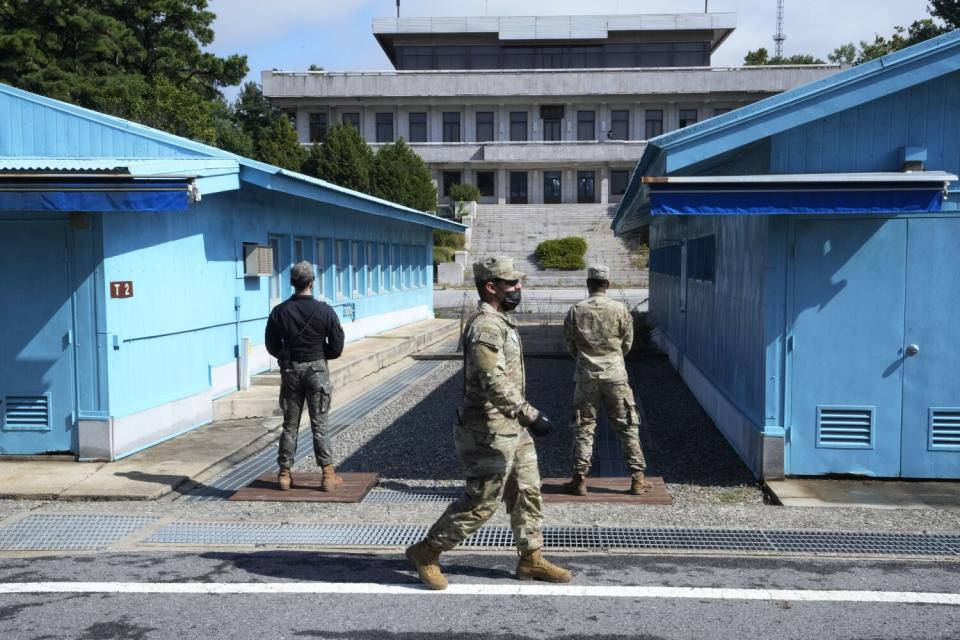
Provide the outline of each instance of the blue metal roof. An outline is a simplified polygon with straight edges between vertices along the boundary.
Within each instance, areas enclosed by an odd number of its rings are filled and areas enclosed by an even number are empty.
[[[129,121],[0,84],[0,171],[62,172],[125,171],[142,177],[163,175],[196,177],[201,195],[239,188],[239,180],[321,202],[331,202],[368,214],[388,217],[434,228],[463,232],[466,226],[304,175],[250,159],[207,145]]]
[[[642,177],[672,175],[695,166],[702,166],[723,155],[774,135],[867,102],[917,85],[956,71],[960,68],[960,29],[750,105],[650,140],[634,172],[611,226],[618,235],[636,227],[645,189],[642,185]]]

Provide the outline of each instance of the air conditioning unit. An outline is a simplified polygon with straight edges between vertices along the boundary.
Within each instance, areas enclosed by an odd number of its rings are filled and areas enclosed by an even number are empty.
[[[244,265],[244,277],[254,277],[266,275],[273,275],[273,248],[269,245],[263,245],[243,243]]]

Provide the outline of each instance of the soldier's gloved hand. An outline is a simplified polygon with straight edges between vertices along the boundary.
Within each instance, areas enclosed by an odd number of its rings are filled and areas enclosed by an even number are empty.
[[[532,435],[536,437],[543,437],[549,435],[553,429],[553,424],[545,414],[541,411],[535,421],[528,426],[528,428]]]

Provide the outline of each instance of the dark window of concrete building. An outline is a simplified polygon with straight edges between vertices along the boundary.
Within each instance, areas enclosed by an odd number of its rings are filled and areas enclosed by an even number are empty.
[[[698,115],[696,109],[679,109],[679,128],[683,128],[696,123]]]
[[[565,48],[564,62],[564,66],[568,68],[599,68],[604,66],[604,55],[603,48],[599,46],[575,46]]]
[[[705,43],[701,42],[695,42],[693,43],[675,43],[674,47],[673,66],[704,66],[708,64],[707,60]]]
[[[545,204],[558,204],[562,201],[561,178],[561,172],[557,171],[545,171],[543,175],[543,200]]]
[[[578,203],[591,203],[595,202],[595,173],[592,171],[578,171],[577,178],[577,199]]]
[[[610,175],[611,177],[610,194],[614,196],[623,196],[628,185],[629,177],[629,172],[626,170],[612,170]]]
[[[595,111],[577,111],[577,140],[595,140]]]
[[[558,141],[562,140],[562,123],[561,119],[545,119],[543,122],[543,140],[548,141]]]
[[[516,112],[510,112],[510,141],[524,141],[528,140],[527,116],[527,112],[520,111]]]
[[[561,47],[540,47],[540,68],[564,68],[564,49]]]
[[[405,70],[428,70],[434,68],[433,57],[433,51],[432,47],[412,46],[398,47],[398,68]]]
[[[639,57],[638,66],[643,67],[666,67],[671,66],[672,60],[672,45],[669,43],[646,43],[638,45],[638,51]]]
[[[347,112],[342,114],[342,124],[353,126],[359,133],[360,129],[360,112]]]
[[[376,142],[381,143],[388,143],[393,142],[394,138],[393,119],[393,113],[389,112],[379,112],[375,114],[376,130]]]
[[[460,142],[460,112],[443,112],[442,116],[443,130],[443,142]]]
[[[449,196],[449,191],[452,186],[456,184],[460,184],[462,180],[460,171],[444,171],[442,175],[443,196],[445,197]]]
[[[534,68],[534,57],[535,50],[531,47],[504,47],[501,51],[501,58],[504,69],[529,69]]]
[[[663,132],[663,110],[658,109],[654,110],[645,110],[645,139],[649,139],[661,135]]]
[[[509,204],[528,204],[528,176],[527,172],[510,172],[510,185]]]
[[[478,171],[476,174],[476,185],[482,197],[493,197],[495,194],[495,175],[493,171]]]
[[[496,69],[500,67],[500,48],[497,46],[474,46],[469,48],[469,65],[471,69]]]
[[[309,113],[309,142],[322,142],[326,135],[328,126],[327,113]]]
[[[605,61],[605,66],[611,68],[627,68],[636,67],[637,48],[635,44],[609,44],[604,47]]]
[[[409,142],[427,142],[427,116],[426,112],[410,112],[408,116],[409,122]]]
[[[459,70],[468,69],[467,65],[466,48],[462,46],[441,46],[436,48],[436,69]]]
[[[476,112],[476,141],[481,142],[494,141],[494,113],[489,111],[483,111],[481,112]]]
[[[611,110],[611,123],[610,138],[614,140],[629,140],[629,110]]]

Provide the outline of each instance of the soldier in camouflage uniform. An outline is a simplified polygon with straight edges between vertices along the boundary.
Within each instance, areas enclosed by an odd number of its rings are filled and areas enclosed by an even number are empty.
[[[605,406],[609,420],[620,440],[625,459],[631,473],[630,494],[643,494],[652,487],[644,478],[645,461],[638,437],[639,418],[623,358],[629,352],[633,338],[633,325],[630,313],[626,306],[608,297],[609,269],[598,264],[589,268],[587,284],[590,297],[572,306],[564,320],[564,336],[568,350],[576,361],[573,430],[573,478],[563,486],[566,492],[573,495],[587,495],[586,479],[591,463],[595,429],[601,404]]]
[[[516,326],[506,313],[519,305],[522,274],[514,269],[512,258],[496,256],[474,264],[473,271],[481,301],[478,310],[467,322],[461,340],[464,353],[464,398],[453,434],[457,453],[465,471],[465,490],[428,531],[426,538],[406,550],[406,555],[415,566],[424,584],[431,589],[444,589],[448,584],[439,567],[439,553],[451,549],[477,530],[494,514],[501,499],[506,504],[520,557],[516,571],[517,578],[568,583],[571,573],[550,563],[541,556],[542,501],[537,455],[531,435],[546,436],[553,427],[546,416],[526,401],[522,347]]]

